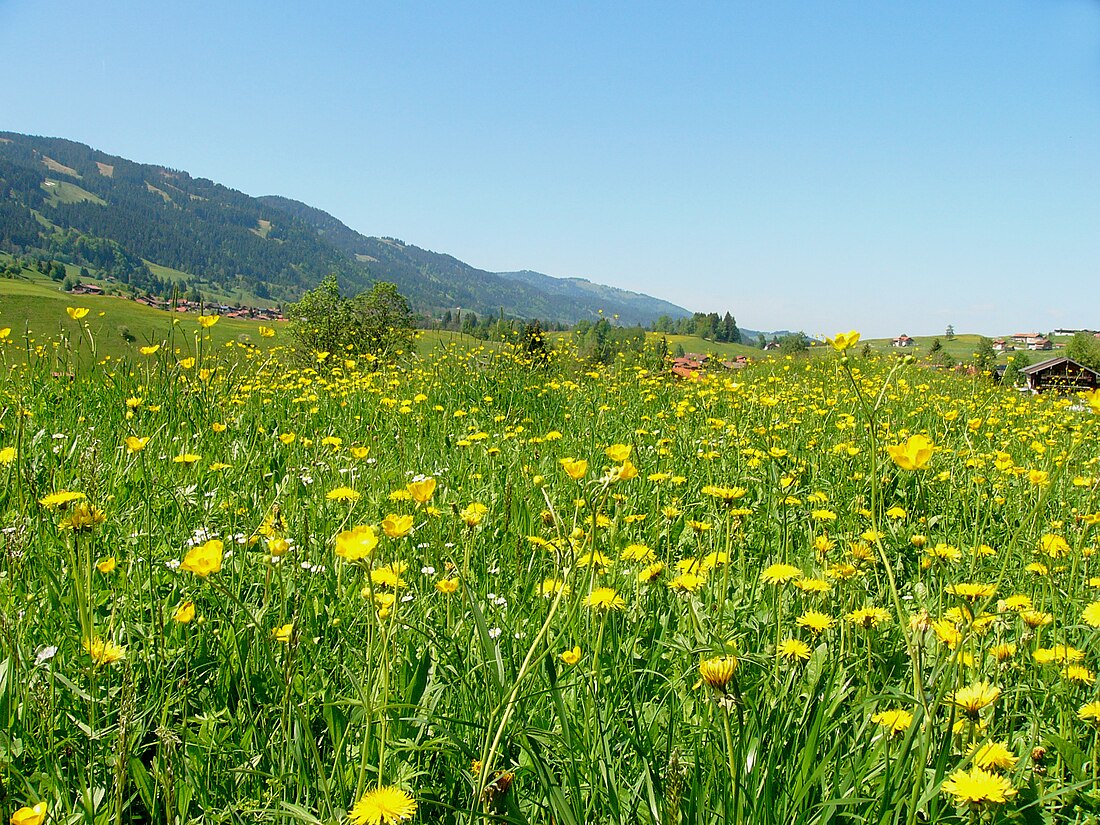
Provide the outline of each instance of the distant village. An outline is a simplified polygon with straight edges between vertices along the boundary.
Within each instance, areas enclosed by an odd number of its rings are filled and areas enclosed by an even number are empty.
[[[182,313],[217,314],[227,318],[273,321],[285,321],[285,317],[280,309],[195,301],[179,298],[173,301],[154,296],[143,295],[135,297],[118,295],[140,304],[159,310]],[[106,294],[105,288],[95,284],[78,283],[69,292],[73,295],[85,295],[102,296]]]

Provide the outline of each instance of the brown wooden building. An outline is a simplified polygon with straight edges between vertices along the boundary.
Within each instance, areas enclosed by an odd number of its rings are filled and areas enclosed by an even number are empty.
[[[1027,378],[1028,388],[1034,392],[1053,391],[1071,391],[1093,390],[1100,386],[1100,373],[1067,357],[1059,357],[1043,361],[1019,370]]]

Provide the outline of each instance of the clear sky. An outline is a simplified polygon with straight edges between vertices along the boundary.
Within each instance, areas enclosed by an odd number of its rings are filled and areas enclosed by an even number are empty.
[[[281,194],[321,207],[364,234],[393,236],[494,271],[528,268],[642,291],[700,311],[731,311],[743,327],[827,333],[854,328],[876,336],[974,331],[993,335],[1066,326],[1100,328],[1100,3],[1093,0],[762,0],[751,2],[313,2],[130,2],[0,0],[0,129],[76,139],[112,154],[186,170],[254,195]]]

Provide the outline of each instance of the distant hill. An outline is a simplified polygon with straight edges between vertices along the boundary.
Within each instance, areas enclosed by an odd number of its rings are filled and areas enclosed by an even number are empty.
[[[436,315],[447,309],[561,323],[617,315],[623,324],[649,324],[662,314],[677,317],[691,314],[685,308],[648,296],[572,278],[559,279],[533,272],[494,273],[481,270],[446,254],[431,252],[395,239],[364,236],[320,209],[280,196],[253,197],[181,170],[129,161],[69,140],[0,132],[0,250],[27,256],[49,256],[142,291],[200,290],[205,294],[250,296],[262,301],[290,302],[334,272],[347,292],[359,292],[377,280],[394,282],[418,312]]]

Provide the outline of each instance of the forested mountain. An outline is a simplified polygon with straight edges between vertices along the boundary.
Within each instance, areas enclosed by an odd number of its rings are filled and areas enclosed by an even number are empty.
[[[322,210],[280,196],[254,197],[180,170],[129,161],[72,141],[0,132],[0,250],[20,255],[43,255],[85,267],[141,290],[163,293],[175,286],[200,284],[224,293],[246,291],[263,299],[288,302],[319,283],[326,274],[336,273],[345,292],[359,292],[378,280],[394,282],[418,312],[434,315],[452,309],[568,323],[604,315],[618,315],[623,323],[650,323],[661,315],[689,315],[685,309],[654,298],[577,279],[557,279],[535,273],[490,273],[446,255],[428,251],[393,239],[362,236]],[[159,267],[168,267],[175,282]]]

